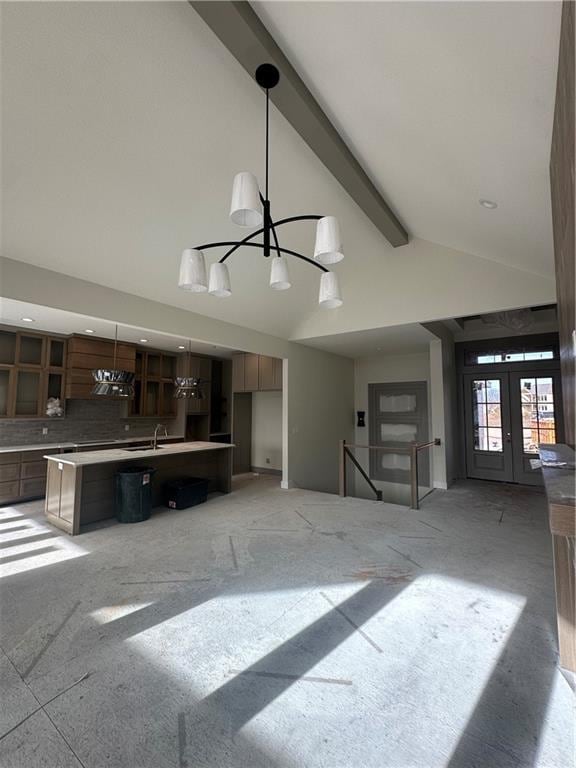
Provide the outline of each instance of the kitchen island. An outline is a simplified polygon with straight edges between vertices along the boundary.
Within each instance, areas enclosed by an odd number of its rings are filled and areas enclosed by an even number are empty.
[[[117,471],[130,466],[150,467],[156,469],[152,481],[152,506],[162,505],[162,486],[167,481],[190,476],[209,479],[209,491],[230,492],[232,472],[232,444],[195,441],[161,445],[157,447],[117,448],[73,454],[47,454],[47,484],[45,510],[48,521],[71,535],[80,534],[82,526],[115,517],[115,476]]]

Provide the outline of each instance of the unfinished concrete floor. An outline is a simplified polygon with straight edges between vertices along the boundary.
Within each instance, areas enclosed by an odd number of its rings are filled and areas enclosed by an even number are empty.
[[[557,668],[550,538],[546,527],[544,497],[539,491],[485,483],[460,483],[449,491],[432,493],[418,513],[401,507],[310,492],[279,490],[274,479],[236,480],[234,493],[187,512],[158,511],[149,522],[131,526],[112,525],[71,539],[45,524],[40,502],[0,510],[2,697],[0,760],[1,768],[258,768],[438,768],[533,768],[569,768],[573,763],[572,690]]]

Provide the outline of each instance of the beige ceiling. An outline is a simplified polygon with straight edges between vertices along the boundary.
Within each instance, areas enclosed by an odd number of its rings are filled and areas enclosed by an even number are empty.
[[[0,326],[9,327],[31,332],[39,331],[63,335],[80,334],[88,337],[114,339],[116,332],[116,324],[103,319],[15,300],[0,297]],[[179,348],[183,346],[193,353],[226,358],[231,356],[234,350],[181,337],[158,332],[154,329],[122,325],[118,325],[118,340],[181,354],[185,351]],[[34,322],[25,322],[21,318],[28,318]]]
[[[344,308],[331,312],[317,310],[318,272],[299,262],[291,262],[292,290],[278,293],[268,289],[268,264],[255,250],[245,250],[229,261],[234,294],[226,300],[180,292],[176,285],[180,255],[184,246],[245,235],[228,221],[231,182],[236,171],[253,169],[262,179],[263,101],[261,91],[186,2],[54,3],[2,3],[2,255],[284,338],[300,339],[554,301],[546,168],[553,99],[553,68],[557,47],[556,5],[519,3],[526,16],[504,4],[500,13],[467,2],[469,17],[456,5],[448,16],[443,3],[410,4],[412,11],[390,3],[275,4],[258,7],[300,71],[386,195],[412,232],[445,245],[416,239],[402,249],[391,247],[275,108],[271,112],[273,214],[284,216],[314,212],[339,216],[348,258],[336,266],[345,300]],[[283,237],[287,247],[311,254],[314,232],[312,225],[298,224]],[[497,199],[501,206],[492,213],[477,206],[480,195]],[[464,290],[472,280],[477,290]]]
[[[537,2],[254,2],[253,7],[388,201],[414,236],[545,275],[553,269],[549,179],[549,164],[560,24],[560,1]],[[489,211],[478,204],[483,197],[498,202],[498,210]]]
[[[386,327],[307,339],[306,344],[323,350],[355,359],[366,357],[376,357],[380,355],[396,355],[428,352],[430,341],[437,337],[418,323],[405,325]]]

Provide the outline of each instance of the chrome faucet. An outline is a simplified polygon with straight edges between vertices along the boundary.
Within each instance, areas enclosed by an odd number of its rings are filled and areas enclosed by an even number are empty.
[[[162,424],[157,424],[154,431],[153,444],[153,450],[156,451],[157,449],[158,436],[158,432],[161,428],[164,432],[164,435],[167,439],[168,435],[168,434],[166,426]]]

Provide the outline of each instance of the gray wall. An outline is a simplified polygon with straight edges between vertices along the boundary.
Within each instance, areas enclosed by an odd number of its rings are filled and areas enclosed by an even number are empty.
[[[66,416],[59,418],[31,419],[0,419],[0,446],[40,444],[59,442],[80,442],[90,440],[111,440],[152,435],[156,423],[160,421],[166,425],[173,434],[174,420],[158,419],[124,418],[126,402],[102,399],[102,401],[84,400],[67,400],[66,405]],[[42,435],[43,427],[48,429],[48,435]],[[125,424],[130,426],[129,431],[125,431]]]

